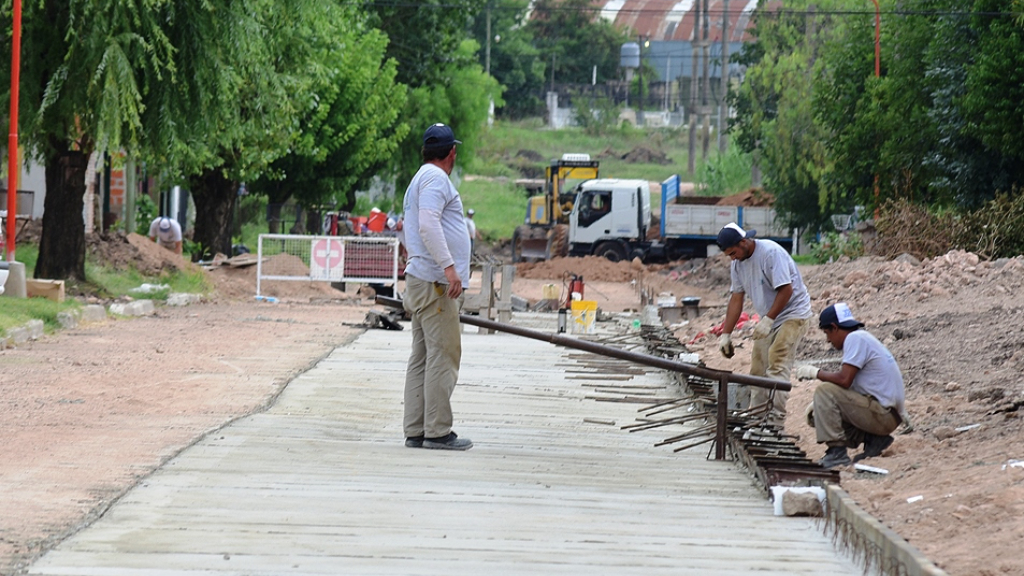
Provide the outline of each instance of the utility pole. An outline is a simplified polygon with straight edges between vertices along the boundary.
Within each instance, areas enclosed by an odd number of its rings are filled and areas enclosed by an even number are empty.
[[[486,33],[485,56],[485,71],[488,76],[490,73],[491,43],[491,38],[492,34],[491,30],[491,3],[489,0],[486,9]]]
[[[708,154],[710,130],[710,110],[708,94],[710,82],[710,73],[709,50],[710,46],[709,33],[710,18],[709,11],[709,0],[703,0],[702,28],[703,38],[701,45],[703,64],[703,84],[701,88],[701,112],[703,117],[702,128],[702,160],[706,160]]]
[[[727,150],[728,144],[726,134],[726,130],[728,119],[728,106],[727,97],[729,85],[729,23],[728,0],[723,0],[722,36],[721,47],[722,58],[721,71],[721,84],[719,110],[718,144],[719,152],[723,155]]]
[[[699,41],[700,17],[700,1],[694,3],[694,23],[691,43],[692,61],[690,76],[690,92],[688,138],[688,174],[692,182],[695,175],[696,144],[698,81],[697,75],[698,57],[697,49]]]

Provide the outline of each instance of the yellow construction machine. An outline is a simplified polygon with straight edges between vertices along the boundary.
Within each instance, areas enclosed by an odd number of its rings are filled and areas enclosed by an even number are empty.
[[[529,197],[525,222],[514,230],[512,241],[512,262],[539,261],[568,255],[568,218],[576,198],[578,185],[584,181],[598,178],[599,162],[591,159],[588,154],[566,153],[558,160],[552,160],[546,171],[544,194]],[[581,181],[574,185],[569,180]]]

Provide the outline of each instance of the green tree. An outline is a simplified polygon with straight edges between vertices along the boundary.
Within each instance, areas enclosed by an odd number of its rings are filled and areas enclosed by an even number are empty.
[[[617,29],[613,24],[599,17],[590,0],[537,0],[533,6],[533,15],[527,27],[534,37],[536,46],[549,67],[549,75],[553,74],[554,81],[564,83],[591,83],[593,68],[597,66],[597,82],[601,82],[619,77],[619,55],[622,44],[633,39],[629,31]]]
[[[411,128],[394,159],[393,170],[399,191],[421,165],[420,154],[423,133],[430,124],[437,122],[449,124],[464,143],[459,149],[460,164],[471,159],[475,141],[483,128],[492,96],[496,106],[502,105],[501,90],[498,83],[484,73],[477,59],[479,44],[467,39],[469,22],[483,7],[483,3],[476,0],[425,0],[415,3],[391,3],[369,4],[365,7],[371,16],[370,23],[385,33],[389,39],[387,56],[397,62],[397,81],[406,85],[409,93],[402,121]]]
[[[240,182],[255,180],[297,143],[303,112],[314,108],[317,96],[313,87],[328,74],[323,64],[325,42],[346,24],[351,12],[338,1],[300,0],[209,0],[200,4],[189,0],[177,0],[164,17],[166,31],[176,49],[175,63],[177,78],[154,87],[152,103],[145,112],[146,124],[159,138],[150,149],[154,163],[177,170],[195,199],[197,216],[194,240],[211,251],[230,253],[232,217]]]
[[[791,225],[819,227],[826,219],[818,205],[826,197],[822,178],[829,168],[824,147],[825,133],[815,121],[813,107],[813,69],[818,38],[813,17],[801,12],[759,12],[755,17],[756,42],[745,47],[737,60],[748,67],[744,82],[732,98],[738,116],[729,124],[741,149],[754,155],[764,173],[764,188],[775,196],[775,208]]]
[[[373,176],[386,167],[409,130],[399,119],[406,102],[405,87],[395,84],[396,64],[394,60],[383,61],[387,38],[377,30],[368,29],[358,14],[352,13],[333,29],[313,38],[320,42],[319,74],[314,77],[312,92],[315,96],[302,116],[299,137],[287,155],[273,162],[269,170],[252,185],[252,190],[268,194],[270,207],[279,213],[271,215],[272,227],[279,218],[280,205],[293,196],[305,207],[333,204],[344,210],[352,210],[355,203],[355,191],[367,187]]]
[[[485,128],[490,98],[494,94],[496,107],[502,104],[500,88],[496,80],[485,74],[481,66],[475,62],[463,64],[477,52],[478,46],[474,40],[464,40],[457,51],[453,62],[439,69],[442,80],[435,85],[414,87],[410,90],[406,113],[411,129],[409,135],[401,144],[398,160],[398,177],[399,189],[404,192],[403,184],[408,182],[422,163],[421,157],[422,135],[431,124],[439,121],[449,124],[462,144],[458,147],[459,165],[464,165],[472,157]]]
[[[988,149],[1001,157],[1005,177],[995,183],[996,187],[1005,192],[1024,183],[1024,143],[1021,138],[1024,127],[1024,33],[1019,22],[1001,15],[1012,10],[1015,3],[1008,0],[977,0],[974,6],[975,15],[971,21],[971,27],[978,33],[975,61],[968,71],[966,81],[966,92],[961,99],[967,122],[965,133],[980,140]]]
[[[513,119],[537,115],[543,111],[544,101],[538,95],[542,93],[545,80],[545,63],[538,49],[533,44],[533,35],[526,22],[529,5],[529,0],[487,0],[487,7],[473,19],[471,29],[473,37],[485,48],[487,41],[487,18],[490,13],[491,29],[490,73],[504,88],[505,105],[496,112]],[[480,50],[478,56],[479,63],[485,64],[487,50]]]
[[[42,0],[24,3],[19,125],[20,140],[29,154],[45,166],[46,194],[36,277],[85,280],[85,243],[83,218],[86,165],[91,152],[123,148],[137,149],[144,134],[141,117],[149,86],[174,77],[173,48],[162,28],[161,10],[168,4],[165,0],[140,0],[132,3],[113,0]],[[4,88],[10,86],[9,58],[1,58]],[[11,54],[10,31],[4,33],[0,53]],[[7,3],[3,15],[9,21],[11,6]]]

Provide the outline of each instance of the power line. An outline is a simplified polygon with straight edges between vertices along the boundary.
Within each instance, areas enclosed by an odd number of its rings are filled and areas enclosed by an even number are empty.
[[[869,9],[847,10],[817,10],[778,8],[767,7],[751,11],[740,8],[727,10],[716,9],[707,11],[708,16],[722,17],[725,13],[735,17],[746,14],[782,14],[800,16],[874,16],[876,11]],[[1024,18],[1024,12],[1016,11],[991,11],[981,12],[961,10],[926,10],[890,9],[876,12],[885,16],[914,16],[1007,17]],[[414,2],[390,0],[358,1],[342,2],[342,5],[382,8],[451,9],[466,9],[464,4],[424,4],[420,2]],[[615,14],[642,15],[679,13],[673,10],[641,8],[623,8],[615,11]],[[598,15],[606,10],[600,7],[574,7],[552,6],[545,8],[544,12],[588,12]],[[518,12],[522,8],[493,5],[492,11]]]

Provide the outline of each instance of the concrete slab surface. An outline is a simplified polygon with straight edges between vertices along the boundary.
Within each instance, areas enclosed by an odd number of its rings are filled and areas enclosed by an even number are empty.
[[[131,490],[101,518],[62,543],[27,570],[33,576],[424,575],[608,574],[613,575],[860,575],[862,570],[837,549],[816,519],[775,517],[770,503],[735,463],[707,461],[705,447],[678,453],[652,444],[668,436],[663,430],[630,434],[619,427],[635,421],[637,404],[590,400],[617,386],[652,395],[672,384],[665,374],[655,369],[629,370],[627,364],[510,335],[464,333],[461,380],[453,398],[457,432],[476,444],[468,453],[405,448],[401,428],[404,375],[410,344],[410,331],[370,330],[291,382],[271,410],[240,420],[204,438]],[[552,314],[543,329],[554,328]]]

